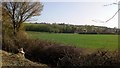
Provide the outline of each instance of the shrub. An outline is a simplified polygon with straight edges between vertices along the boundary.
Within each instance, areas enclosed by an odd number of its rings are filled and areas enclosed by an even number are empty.
[[[29,40],[25,40],[24,42],[24,46],[23,46],[25,50],[26,55],[25,53],[26,58],[30,59],[31,60],[36,62],[40,62],[45,63],[51,66],[55,66],[55,67],[57,66],[61,68],[62,68],[66,67],[65,68],[69,66],[70,67],[74,67],[72,68],[76,67],[91,66],[116,66],[120,64],[120,60],[118,58],[118,52],[112,52],[104,50],[98,50],[90,54],[86,54],[86,55],[84,54],[83,49],[70,46],[67,46],[55,43],[48,42],[44,41],[28,39]]]
[[[63,68],[72,67],[70,68],[79,67],[96,67],[100,66],[98,67],[103,66],[113,67],[114,66],[115,67],[119,65],[120,63],[120,59],[118,59],[118,53],[116,52],[114,52],[110,54],[110,52],[109,51],[99,50],[94,53],[88,55],[82,56],[84,55],[78,56],[80,57],[72,55],[72,56],[73,57],[69,56],[69,54],[62,58],[59,62],[59,67]],[[117,55],[112,55],[115,54]]]
[[[22,47],[22,43],[19,42],[23,40],[21,39],[27,39],[28,37],[24,29],[23,23],[22,25],[21,23],[19,30],[15,36],[13,30],[13,25],[12,27],[11,22],[7,21],[3,22],[2,37],[3,35],[2,40],[2,49],[9,52],[16,53],[17,53],[19,48]]]
[[[24,52],[25,50],[25,57],[33,61],[38,62],[42,62],[48,64],[50,64],[52,66],[57,66],[59,59],[63,58],[66,54],[67,53],[71,54],[71,55],[75,54],[75,56],[80,55],[82,53],[80,49],[76,50],[76,48],[71,46],[65,46],[55,43],[48,42],[44,41],[28,39],[28,40],[21,41],[20,43],[24,44],[23,45],[24,50],[25,48]]]

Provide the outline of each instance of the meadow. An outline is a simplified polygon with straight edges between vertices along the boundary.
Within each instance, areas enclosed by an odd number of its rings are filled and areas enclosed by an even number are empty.
[[[87,48],[98,49],[102,49],[100,48],[104,49],[111,50],[116,50],[118,47],[118,35],[114,35],[102,34],[74,34],[70,33],[72,34],[68,33],[53,33],[39,32],[27,31],[28,35],[33,39],[38,39],[47,41],[59,43],[67,45],[75,46],[76,47]]]

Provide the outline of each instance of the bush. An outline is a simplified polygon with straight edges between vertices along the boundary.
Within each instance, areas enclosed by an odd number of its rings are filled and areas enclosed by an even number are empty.
[[[24,42],[24,46],[23,46],[25,50],[25,57],[33,61],[37,62],[41,62],[49,65],[52,66],[56,67],[57,66],[61,68],[67,68],[69,66],[74,68],[75,67],[91,66],[116,66],[120,64],[120,61],[118,56],[118,52],[112,52],[104,50],[98,50],[90,54],[85,55],[83,51],[83,49],[70,46],[61,45],[56,43],[46,42],[47,41],[34,40],[30,39],[32,40],[28,39],[30,40],[25,40]]]
[[[85,56],[82,55],[78,57],[79,56],[76,56],[72,55],[72,57],[68,55],[67,55],[59,61],[59,67],[63,68],[64,66],[64,68],[71,67],[71,68],[78,67],[96,67],[100,66],[98,67],[103,66],[107,66],[111,67],[114,66],[114,67],[119,65],[120,63],[120,59],[118,59],[118,53],[116,52],[114,52],[110,54],[110,52],[102,50],[100,52],[99,50],[97,51],[96,52],[89,55],[85,55]],[[115,54],[117,55],[112,55]]]
[[[18,46],[15,45],[14,39],[12,39],[6,36],[6,38],[4,38],[3,42],[2,40],[2,49],[9,52],[16,53],[18,52],[17,48],[18,50]]]
[[[72,54],[79,55],[82,53],[80,49],[78,50],[77,51],[74,47],[70,46],[65,46],[55,43],[48,42],[44,41],[28,39],[28,40],[21,41],[20,43],[24,44],[23,45],[24,50],[25,48],[24,52],[25,50],[25,57],[33,61],[38,62],[42,62],[48,64],[52,66],[57,66],[57,64],[59,60],[60,59],[64,57],[66,53]]]
[[[13,29],[13,25],[12,27],[11,22],[7,21],[3,22],[2,37],[3,35],[2,40],[2,49],[9,52],[16,53],[18,52],[18,49],[22,47],[22,43],[19,42],[23,40],[21,39],[27,39],[28,37],[26,32],[25,31],[23,24],[20,25],[19,32],[18,30],[16,35],[14,35]]]

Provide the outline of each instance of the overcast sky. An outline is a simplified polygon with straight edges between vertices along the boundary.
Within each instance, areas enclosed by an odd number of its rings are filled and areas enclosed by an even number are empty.
[[[44,7],[41,15],[37,17],[34,18],[37,19],[37,22],[41,22],[56,23],[54,22],[59,23],[73,24],[76,25],[92,25],[101,26],[114,27],[118,27],[118,15],[116,15],[113,19],[106,23],[103,22],[109,19],[109,18],[113,16],[118,9],[118,6],[116,5],[110,5],[108,4],[110,4],[117,1],[113,0],[96,0],[98,1],[94,0],[68,0],[64,1],[56,0],[47,1],[49,0],[43,1],[41,0],[43,5],[44,5]],[[104,5],[108,5],[110,6],[104,6]]]

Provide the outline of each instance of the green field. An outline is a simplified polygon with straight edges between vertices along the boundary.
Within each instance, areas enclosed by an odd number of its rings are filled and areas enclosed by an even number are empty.
[[[58,43],[68,44],[73,46],[85,48],[96,48],[94,49],[98,48],[102,48],[105,49],[114,50],[118,48],[118,35],[110,35],[96,34],[98,35],[94,34],[93,35],[91,34],[86,34],[88,35],[84,34],[71,34],[57,33],[49,33],[35,32],[31,32],[29,31],[27,32],[31,38],[36,39],[44,40],[57,42]]]

